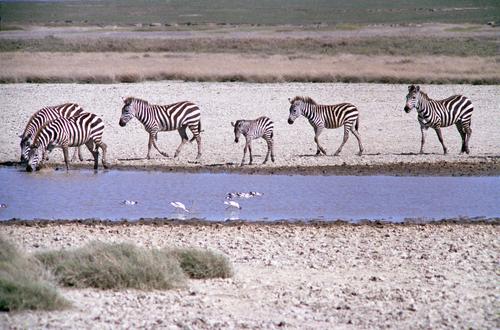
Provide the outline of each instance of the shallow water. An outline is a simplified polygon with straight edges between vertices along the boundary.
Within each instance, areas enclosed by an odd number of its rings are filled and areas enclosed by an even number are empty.
[[[435,220],[460,217],[500,217],[500,177],[400,177],[378,176],[334,176],[262,175],[169,173],[146,171],[107,171],[95,173],[88,170],[56,171],[50,170],[33,173],[14,168],[0,168],[0,203],[6,204],[7,208],[0,208],[0,220],[16,219],[85,219],[90,218],[114,220],[137,220],[141,218],[169,218],[217,220],[232,219],[255,220],[343,220],[355,222],[361,220],[382,220],[398,222],[408,219]],[[241,204],[242,210],[226,210],[224,203],[227,192],[246,192],[251,191],[262,192],[263,196],[247,199],[234,199]],[[184,202],[191,213],[177,212],[170,204],[171,200]],[[124,200],[138,201],[136,205],[121,205]]]

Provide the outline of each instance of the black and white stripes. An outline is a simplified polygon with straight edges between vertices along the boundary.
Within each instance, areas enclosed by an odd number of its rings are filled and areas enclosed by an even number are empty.
[[[77,103],[66,103],[61,105],[44,107],[33,114],[30,118],[23,132],[20,136],[21,140],[20,144],[21,150],[21,162],[24,162],[28,160],[29,147],[33,140],[38,130],[47,123],[60,117],[70,118],[80,114],[84,111]],[[82,156],[80,154],[80,160],[82,160]]]
[[[443,100],[434,100],[428,97],[425,93],[421,91],[419,86],[412,85],[408,87],[408,93],[406,97],[405,112],[409,113],[412,109],[416,108],[421,129],[421,144],[420,153],[423,153],[423,149],[425,141],[425,132],[430,126],[434,129],[443,148],[444,155],[448,152],[443,140],[440,128],[449,126],[455,124],[462,138],[462,142],[461,153],[466,152],[468,155],[470,151],[468,144],[472,132],[471,127],[471,116],[474,109],[472,103],[467,97],[460,95],[455,95]]]
[[[39,129],[30,148],[27,170],[30,171],[37,169],[40,161],[40,153],[48,148],[59,147],[63,149],[66,168],[69,170],[68,147],[77,147],[85,144],[94,156],[94,169],[98,169],[98,148],[103,149],[102,164],[107,169],[106,158],[106,152],[107,148],[106,144],[102,142],[102,136],[104,128],[104,123],[97,115],[90,113],[83,113],[70,118],[60,117],[47,123]]]
[[[274,124],[270,118],[263,116],[253,120],[244,120],[246,119],[237,120],[235,123],[231,122],[231,124],[234,128],[235,139],[235,143],[238,143],[240,135],[245,136],[246,140],[243,157],[240,165],[243,166],[247,150],[249,151],[249,165],[251,165],[253,161],[251,142],[253,139],[262,138],[267,142],[268,150],[265,159],[263,163],[264,165],[268,160],[270,154],[272,162],[275,162],[273,140],[274,132],[273,134]]]
[[[158,132],[165,131],[178,130],[181,139],[181,143],[175,152],[174,157],[178,156],[183,145],[189,141],[186,131],[188,127],[194,135],[191,141],[196,140],[198,147],[198,153],[196,159],[201,158],[201,138],[200,134],[201,130],[201,113],[199,107],[195,104],[191,102],[185,101],[167,105],[153,105],[144,100],[132,97],[123,99],[124,103],[121,116],[118,124],[123,127],[135,116],[144,126],[145,130],[149,133],[149,137],[147,159],[150,159],[150,152],[152,145],[162,155],[167,156],[165,152],[160,151],[156,143]]]
[[[343,140],[340,146],[337,150],[334,155],[338,155],[341,151],[348,138],[349,130],[354,134],[358,141],[359,147],[359,151],[358,155],[362,155],[363,148],[358,131],[359,121],[359,113],[357,107],[349,103],[344,103],[333,105],[320,105],[310,98],[306,97],[297,96],[289,100],[291,104],[289,111],[288,123],[291,124],[301,115],[307,118],[314,129],[315,135],[314,140],[317,146],[316,156],[322,153],[326,155],[326,150],[319,144],[319,137],[323,129],[337,128],[344,125],[344,135]]]

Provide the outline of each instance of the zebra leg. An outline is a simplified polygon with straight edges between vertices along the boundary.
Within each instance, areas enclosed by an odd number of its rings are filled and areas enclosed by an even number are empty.
[[[98,154],[97,145],[93,143],[95,142],[91,140],[85,143],[85,144],[92,155],[94,159],[94,169],[97,169],[98,159]]]
[[[243,156],[240,166],[244,166],[244,162],[246,155],[247,150],[249,145],[248,141],[245,145],[244,150]]]
[[[441,131],[439,127],[435,127],[437,128],[434,128],[438,137],[439,140],[442,145],[445,156],[447,153],[447,148],[445,147]]]
[[[73,154],[71,160],[71,162],[75,162],[77,158],[77,156],[79,157],[80,161],[83,161],[83,158],[81,154],[80,147],[75,147],[77,148],[74,148]]]
[[[265,137],[265,138],[267,145],[268,148],[266,156],[264,161],[263,164],[267,164],[266,163],[268,160],[270,154],[272,155],[271,158],[274,163],[274,156],[272,152],[273,144],[272,138],[271,138],[268,136]]]
[[[466,136],[465,145],[465,151],[468,155],[470,153],[469,146],[469,140],[472,132],[472,128],[471,130],[470,126],[466,126],[468,127],[465,127]]]
[[[249,165],[252,165],[253,163],[252,151],[251,147],[251,143],[249,140],[248,144],[249,156]]]
[[[195,126],[196,125],[189,126],[189,128],[193,134],[193,138],[190,140],[196,139],[198,150],[196,160],[200,159],[202,154],[201,153],[201,137],[199,129],[201,125],[199,123]]]
[[[343,140],[337,151],[335,152],[334,156],[338,156],[340,153],[342,149],[346,142],[347,142],[348,138],[349,131],[351,128],[344,125],[344,135]]]
[[[423,127],[421,127],[421,145],[420,152],[418,153],[422,154],[424,153],[424,149],[422,148],[424,148],[425,138],[425,128]]]
[[[466,134],[464,128],[460,122],[457,122],[456,125],[456,127],[458,131],[461,136],[462,142],[461,153],[465,152],[465,150],[466,144],[465,146]]]
[[[175,152],[174,157],[175,158],[178,156],[184,144],[188,142],[188,137],[186,133],[186,127],[184,126],[178,129],[179,134],[181,138],[181,142]]]
[[[64,146],[62,147],[63,151],[64,159],[66,167],[66,170],[69,171],[69,160],[68,147],[66,146]]]
[[[168,157],[168,154],[159,150],[159,149],[156,143],[157,137],[157,132],[153,133],[150,133],[148,148],[147,160],[148,159],[150,159],[150,154],[151,148],[153,145],[155,149],[162,155],[166,157]]]
[[[355,128],[351,127],[351,131],[356,138],[357,138],[359,146],[359,151],[358,155],[361,156],[364,150],[363,145],[362,147],[361,139],[359,133]]]
[[[107,149],[107,145],[103,142],[101,141],[98,145],[98,147],[100,147],[102,151],[102,164],[104,169],[107,169],[109,167],[106,159]],[[97,144],[96,146],[96,151],[97,149]]]
[[[80,145],[78,148],[78,156],[80,161],[84,161],[84,158],[82,152],[82,148]]]
[[[322,152],[325,156],[326,154],[326,152],[324,148],[320,145],[319,141],[319,137],[321,133],[323,128],[321,127],[315,127],[315,136],[314,140],[317,145],[317,150],[316,154],[317,156],[321,154]]]

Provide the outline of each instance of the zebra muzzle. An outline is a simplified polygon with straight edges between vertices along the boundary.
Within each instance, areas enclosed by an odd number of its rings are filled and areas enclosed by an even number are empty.
[[[121,120],[120,119],[119,124],[122,128],[123,127],[126,126],[126,122],[125,122]]]
[[[293,124],[294,121],[292,119],[288,119],[288,124],[291,124],[289,125]]]
[[[239,142],[239,139],[237,138],[235,138],[234,142],[237,143]]]

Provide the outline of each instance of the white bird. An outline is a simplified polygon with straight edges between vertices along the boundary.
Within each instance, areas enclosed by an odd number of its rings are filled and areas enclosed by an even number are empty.
[[[249,194],[253,197],[258,196],[262,196],[263,194],[264,193],[256,192],[251,191]]]
[[[126,205],[135,205],[139,203],[137,201],[125,200],[121,202],[121,204]]]
[[[190,213],[188,209],[186,209],[185,205],[183,203],[179,202],[171,202],[170,205],[172,205],[174,208],[183,210],[184,211],[188,213]]]
[[[232,201],[224,201],[224,204],[229,206],[227,208],[233,207],[234,208],[241,209],[241,206],[237,202],[230,200]]]

